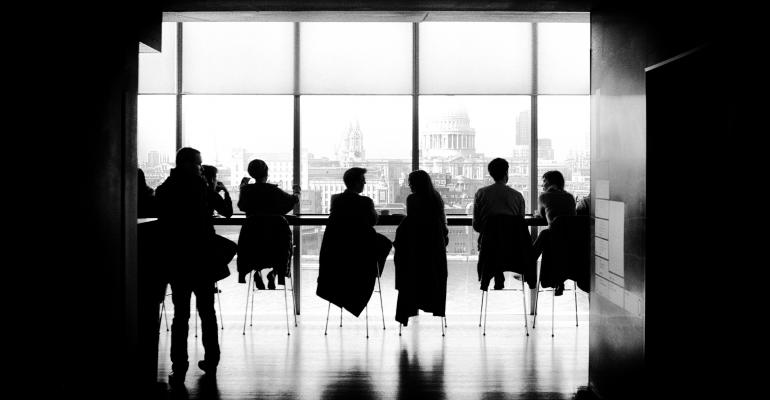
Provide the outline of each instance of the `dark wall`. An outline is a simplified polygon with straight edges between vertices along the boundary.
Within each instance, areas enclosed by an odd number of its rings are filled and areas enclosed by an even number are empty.
[[[644,300],[643,314],[637,315],[597,294],[595,283],[591,295],[589,381],[595,392],[605,398],[647,398],[659,396],[710,397],[719,394],[734,395],[750,386],[750,374],[738,371],[736,356],[745,350],[743,339],[732,333],[742,325],[729,323],[751,300],[740,288],[735,272],[744,270],[740,261],[750,250],[748,242],[735,237],[743,231],[733,217],[741,206],[743,172],[737,166],[752,164],[748,151],[741,151],[748,129],[745,92],[756,77],[747,66],[753,48],[747,44],[752,35],[735,23],[735,10],[723,4],[684,2],[676,5],[654,2],[611,5],[599,1],[592,9],[592,194],[596,194],[596,180],[610,180],[610,200],[625,203],[624,248],[625,278],[623,290]],[[693,53],[645,73],[647,68],[694,49]],[[744,382],[738,385],[721,385],[716,382]]]
[[[139,36],[151,41],[153,33],[140,29],[137,21],[157,20],[143,2],[114,2],[109,5],[47,5],[15,15],[33,16],[26,27],[15,32],[13,54],[16,71],[8,75],[14,106],[11,119],[18,123],[6,143],[6,161],[14,172],[14,205],[11,213],[12,240],[14,264],[21,276],[13,281],[20,286],[19,305],[24,318],[17,321],[21,340],[12,343],[12,350],[21,352],[21,365],[9,366],[25,375],[15,383],[32,397],[113,398],[137,398],[136,359],[137,342],[136,227],[136,130],[137,50]]]

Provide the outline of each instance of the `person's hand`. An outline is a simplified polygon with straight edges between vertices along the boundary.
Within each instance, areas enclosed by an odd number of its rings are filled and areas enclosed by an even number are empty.
[[[227,190],[225,186],[221,181],[217,181],[215,186],[215,190],[217,193],[221,191],[223,191],[227,192]]]
[[[294,185],[293,186],[293,192],[294,194],[299,196],[301,193],[301,189],[300,185],[296,184]]]
[[[242,187],[248,184],[250,180],[250,178],[248,177],[243,177],[240,184],[240,187]]]

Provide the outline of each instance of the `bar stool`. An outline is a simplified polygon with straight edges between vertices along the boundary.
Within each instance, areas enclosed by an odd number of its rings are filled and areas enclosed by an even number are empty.
[[[384,310],[382,298],[382,293],[380,279],[380,272],[379,267],[375,263],[377,285],[378,289],[373,291],[379,294],[381,308],[381,312],[383,325],[383,330],[387,329],[386,328],[384,316]],[[324,334],[326,337],[328,330],[328,325],[330,313],[331,302],[329,302],[327,309],[327,314]],[[369,339],[368,309],[368,303],[365,308],[366,330],[366,338]],[[340,307],[340,327],[342,327],[342,307]]]
[[[523,316],[526,336],[529,336],[528,329],[528,325],[526,307],[526,298],[524,282],[524,278],[520,275],[514,274],[514,279],[520,280],[521,284],[521,289],[500,289],[494,291],[521,291],[522,295],[523,305]],[[482,297],[479,321],[479,327],[482,327],[482,309],[483,311],[483,336],[487,335],[486,334],[486,329],[487,313],[489,298],[489,289],[485,290],[482,290]],[[486,307],[485,304],[485,296],[486,298]]]
[[[283,288],[285,307],[286,324],[287,330],[287,335],[291,335],[290,330],[288,312],[288,292],[291,291],[294,319],[294,326],[298,327],[296,308],[296,302],[293,289],[293,282],[291,289],[288,289],[288,284],[292,279],[290,271],[292,269],[288,268],[289,273],[285,277]],[[252,281],[257,271],[252,271],[249,275],[247,287],[246,308],[244,316],[243,335],[245,335],[246,321],[249,314],[249,295],[251,294],[251,316],[249,326],[253,326],[253,318],[254,306],[253,301],[256,293],[251,293],[256,291],[256,290],[252,285]]]

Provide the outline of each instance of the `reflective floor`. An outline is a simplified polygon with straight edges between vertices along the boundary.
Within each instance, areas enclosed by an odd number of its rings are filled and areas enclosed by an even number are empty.
[[[481,294],[475,281],[475,263],[451,262],[447,302],[447,325],[443,338],[440,318],[424,314],[412,319],[400,336],[394,315],[397,292],[393,287],[393,266],[387,265],[382,280],[385,330],[377,292],[370,301],[367,337],[365,312],[358,319],[345,311],[340,328],[340,309],[332,307],[327,336],[324,332],[328,304],[314,295],[317,269],[302,269],[302,312],[296,328],[290,316],[290,336],[287,332],[283,289],[255,292],[253,316],[248,312],[244,336],[246,285],[237,283],[234,275],[219,283],[223,325],[220,338],[222,357],[216,381],[206,380],[195,365],[204,356],[200,338],[195,337],[195,325],[191,320],[189,346],[191,366],[183,390],[170,390],[165,384],[170,368],[169,352],[170,333],[166,332],[166,320],[161,321],[158,379],[164,397],[183,398],[257,399],[266,398],[328,399],[337,398],[380,399],[406,398],[429,399],[520,398],[553,399],[571,398],[588,381],[588,299],[585,293],[577,292],[579,327],[575,323],[575,296],[570,290],[555,298],[554,337],[551,336],[552,293],[542,292],[536,329],[532,329],[533,316],[527,315],[530,336],[525,335],[521,293],[512,291],[491,292],[485,336],[479,322]],[[519,282],[509,276],[506,287],[518,287]],[[166,303],[169,320],[174,315],[170,299]]]

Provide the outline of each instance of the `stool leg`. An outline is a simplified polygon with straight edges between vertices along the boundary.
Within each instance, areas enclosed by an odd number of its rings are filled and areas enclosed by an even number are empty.
[[[253,303],[255,295],[256,289],[252,287],[251,307],[250,321],[249,326],[253,326],[253,315],[254,307]],[[259,274],[259,271],[254,270],[253,272],[254,277],[255,281],[257,279],[256,274]],[[260,280],[261,278],[261,273],[260,275]]]
[[[446,316],[443,317],[444,327],[447,328],[448,328]]]
[[[343,326],[342,323],[342,318],[343,310],[341,306],[340,309],[340,325],[338,326],[342,327]]]
[[[331,303],[329,302],[327,309],[327,311],[326,324],[324,333],[325,337],[327,335],[328,327],[329,316]]]
[[[487,292],[486,299],[486,304],[484,308],[484,321],[483,332],[483,336],[485,336],[486,328],[487,317],[488,305],[488,294]]]
[[[195,309],[193,315],[194,320],[195,318],[195,333],[194,337],[197,338],[198,336],[198,319],[197,300],[197,295],[196,298],[196,304]]]
[[[442,316],[440,319],[440,321],[442,332],[442,337],[446,336],[445,335],[445,328],[443,318]]]
[[[249,296],[251,292],[252,277],[253,277],[251,273],[249,275],[249,280],[247,286],[247,297],[245,303],[244,319],[243,330],[243,335],[245,335],[245,332],[246,322],[248,314]]]
[[[526,308],[526,295],[524,281],[522,277],[521,284],[522,288],[523,310],[523,316],[526,335],[527,336],[529,336],[528,329],[527,313]]]
[[[552,337],[554,337],[554,323],[555,305],[555,289],[557,288],[554,288],[552,292],[553,293],[552,310]]]
[[[577,295],[577,288],[576,283],[577,282],[573,281],[573,288],[575,303],[575,310],[576,326],[579,326],[578,319],[578,314]]]
[[[220,324],[221,330],[224,330],[223,322],[223,318],[222,314],[221,305],[220,292],[218,288],[218,284],[216,282],[215,284],[215,288],[217,297],[217,301],[219,308]]]
[[[540,289],[540,283],[538,280],[536,287],[535,298],[535,302],[532,307],[534,311],[533,314],[533,329],[535,329],[537,314],[537,310],[539,297]]]
[[[292,295],[291,295],[293,306],[293,311],[295,327],[298,327],[297,316],[296,300],[295,298],[294,285],[291,277],[285,277],[285,279],[287,279],[292,282],[292,286],[291,291]]]
[[[287,335],[291,336],[290,335],[289,321],[288,312],[288,301],[286,284],[284,281],[284,288],[283,293],[284,291],[285,308],[285,312],[287,331]]]
[[[386,328],[384,316],[384,308],[383,304],[381,287],[380,278],[379,274],[377,276],[377,280],[379,295],[381,307],[381,313],[383,325],[383,330],[387,329]],[[377,271],[379,272],[379,268]]]
[[[368,321],[368,307],[369,306],[365,307],[366,317],[365,316],[366,322],[366,336],[367,340],[369,338]]]
[[[484,304],[484,297],[486,292],[484,291],[482,291],[482,296],[480,308],[479,321],[479,327],[483,326],[482,325],[482,319]]]

